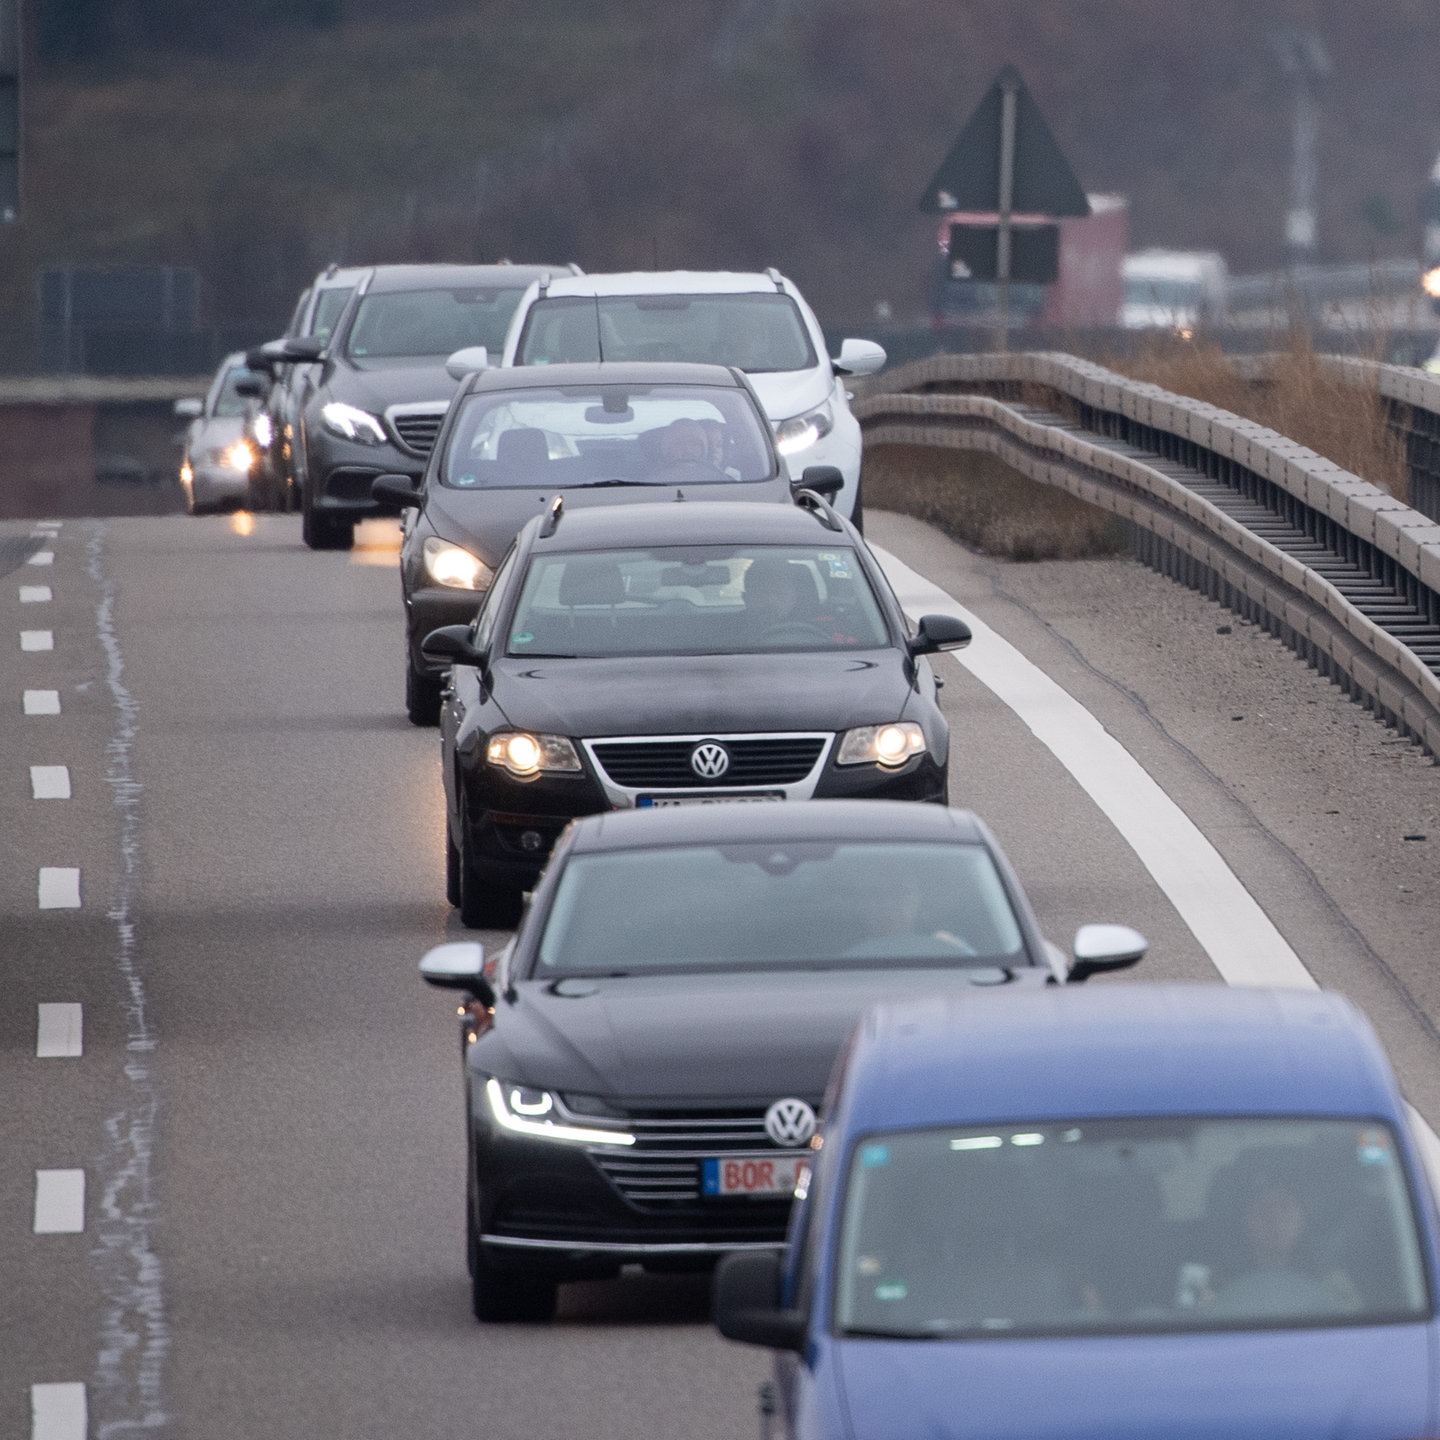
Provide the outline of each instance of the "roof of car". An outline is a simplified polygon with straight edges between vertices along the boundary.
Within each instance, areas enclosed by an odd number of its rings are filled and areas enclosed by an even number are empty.
[[[417,264],[413,265],[387,265],[374,267],[367,294],[402,292],[451,287],[505,286],[523,289],[547,271],[552,274],[565,267],[502,264],[478,265]]]
[[[356,285],[371,267],[362,266],[352,267],[337,267],[333,269],[328,268],[319,274],[312,283],[311,289],[337,288]]]
[[[1100,984],[943,998],[878,1006],[860,1025],[841,1103],[850,1131],[1154,1114],[1323,1114],[1395,1117],[1400,1103],[1387,1061],[1365,1018],[1343,997],[1326,992],[1227,988],[1222,985]]]
[[[983,843],[986,837],[972,812],[913,802],[877,800],[818,800],[771,804],[700,805],[606,812],[576,821],[572,846],[579,852],[661,848],[681,844],[710,844],[858,840],[863,841]]]
[[[830,529],[813,509],[786,503],[763,504],[735,501],[676,502],[665,486],[666,500],[579,508],[563,511],[560,521],[549,536],[536,535],[532,547],[537,551],[581,551],[654,545],[713,544],[750,545],[793,545],[822,544],[826,549],[855,548],[850,533]],[[530,524],[540,528],[546,518],[538,516]],[[681,494],[686,489],[683,480],[675,487]]]
[[[717,386],[744,388],[744,382],[731,368],[717,365],[677,362],[593,362],[537,366],[495,367],[478,373],[473,384],[473,391],[550,387],[562,385],[621,384],[627,385],[674,384]]]
[[[578,276],[554,274],[548,289],[549,296],[663,294],[777,293],[776,281],[767,273],[677,270],[604,273]]]

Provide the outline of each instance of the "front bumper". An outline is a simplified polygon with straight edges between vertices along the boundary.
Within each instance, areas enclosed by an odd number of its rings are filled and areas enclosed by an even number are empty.
[[[425,462],[423,457],[407,453],[391,443],[380,445],[360,445],[332,435],[317,423],[306,426],[306,484],[310,508],[331,516],[361,518],[387,513],[371,496],[372,482],[382,474],[405,474],[417,481],[423,473]]]
[[[231,467],[192,463],[192,477],[189,483],[195,505],[203,507],[210,507],[242,503],[247,499],[249,491],[249,472]]]

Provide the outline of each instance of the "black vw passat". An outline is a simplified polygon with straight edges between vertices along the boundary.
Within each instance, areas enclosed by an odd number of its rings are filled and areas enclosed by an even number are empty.
[[[675,502],[552,512],[527,524],[503,562],[474,624],[441,628],[425,640],[426,655],[453,665],[441,723],[447,814],[447,889],[469,926],[509,919],[522,891],[534,882],[560,829],[573,817],[613,809],[846,797],[947,801],[948,732],[926,653],[967,644],[970,631],[954,617],[926,617],[914,635],[872,555],[852,527],[816,496],[798,506]]]
[[[374,487],[377,498],[409,509],[400,566],[406,621],[406,705],[412,723],[436,723],[444,667],[426,663],[420,649],[425,636],[438,626],[472,620],[497,566],[525,522],[563,493],[567,508],[660,498],[755,500],[791,504],[791,488],[763,414],[742,372],[717,366],[666,364],[586,364],[485,370],[464,380],[441,430],[419,490],[402,477],[386,477]]]
[[[466,1016],[468,1247],[475,1315],[482,1319],[547,1318],[561,1280],[612,1273],[624,1262],[671,1269],[705,1267],[722,1251],[779,1246],[829,1073],[843,1039],[870,1003],[969,986],[992,990],[1076,980],[1138,961],[1146,942],[1126,926],[1086,926],[1076,935],[1073,961],[1043,939],[1018,881],[989,831],[972,814],[885,801],[628,811],[581,820],[563,836],[515,939],[489,968],[477,943],[442,945],[421,962],[425,980],[470,993]]]

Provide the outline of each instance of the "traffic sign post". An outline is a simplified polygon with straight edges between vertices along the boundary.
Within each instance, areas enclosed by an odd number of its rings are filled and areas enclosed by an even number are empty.
[[[997,284],[997,344],[1003,351],[1008,345],[1010,284],[1017,276],[1017,214],[1046,217],[1087,216],[1090,212],[1089,200],[1017,70],[1008,65],[1002,69],[922,195],[919,208],[925,213],[976,212],[996,219],[965,227],[972,235],[961,241],[958,255],[952,230],[952,253],[963,260],[971,238],[984,233],[994,235],[994,279]],[[1045,241],[1027,241],[1027,255],[1033,273],[1040,268]]]

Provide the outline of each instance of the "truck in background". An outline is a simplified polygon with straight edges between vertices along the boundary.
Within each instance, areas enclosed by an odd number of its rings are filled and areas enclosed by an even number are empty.
[[[1123,257],[1124,297],[1121,321],[1126,329],[1163,328],[1185,334],[1223,321],[1227,310],[1228,269],[1219,252],[1150,249]]]

